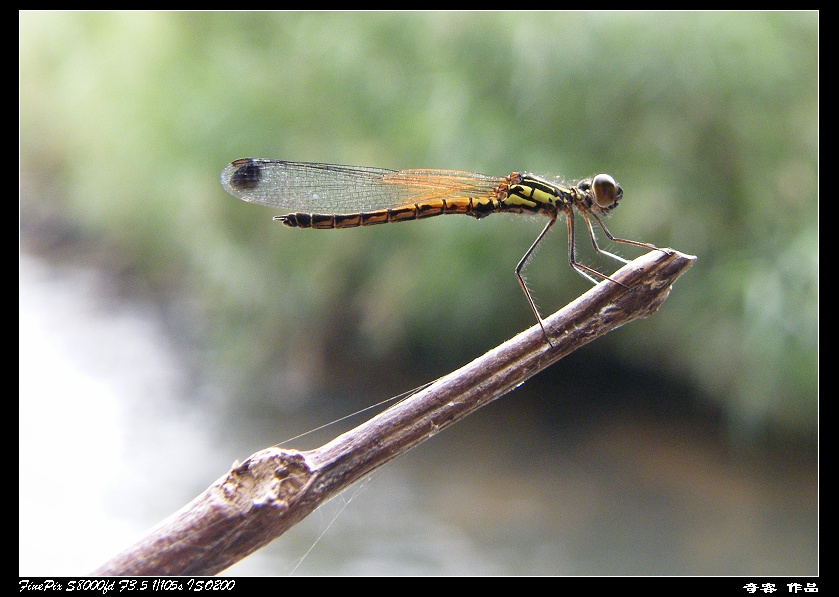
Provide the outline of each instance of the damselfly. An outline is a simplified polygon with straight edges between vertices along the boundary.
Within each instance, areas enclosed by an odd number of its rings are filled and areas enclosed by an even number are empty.
[[[615,237],[607,229],[600,217],[615,208],[623,195],[623,190],[610,175],[604,174],[567,186],[527,173],[514,172],[504,178],[463,171],[424,169],[395,170],[367,167],[243,158],[232,162],[221,173],[221,184],[234,197],[253,203],[280,208],[290,212],[273,218],[289,227],[323,229],[347,228],[412,220],[447,214],[460,214],[481,218],[494,213],[539,214],[548,217],[547,224],[516,266],[515,274],[531,308],[547,339],[543,321],[521,273],[536,248],[556,221],[560,212],[565,215],[568,233],[568,259],[571,267],[593,283],[597,283],[595,277],[619,283],[594,269],[576,261],[574,214],[575,208],[585,220],[595,251],[627,264],[624,259],[598,247],[592,222],[596,222],[611,241],[656,250],[654,245]]]

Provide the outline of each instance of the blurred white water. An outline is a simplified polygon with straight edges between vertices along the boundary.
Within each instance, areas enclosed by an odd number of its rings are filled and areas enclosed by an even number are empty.
[[[197,492],[212,479],[215,459],[208,433],[215,423],[201,411],[183,408],[183,392],[189,388],[176,351],[170,344],[152,307],[133,301],[116,301],[105,277],[94,269],[47,264],[24,254],[20,258],[19,371],[19,506],[20,510],[19,571],[21,575],[83,575],[129,545],[149,527],[190,500],[188,479],[193,479]],[[190,462],[189,470],[178,470],[178,463]]]

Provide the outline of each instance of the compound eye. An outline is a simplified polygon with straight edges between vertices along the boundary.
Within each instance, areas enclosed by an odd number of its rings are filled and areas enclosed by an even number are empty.
[[[613,177],[607,174],[599,174],[592,180],[591,187],[595,203],[602,208],[611,208],[615,206],[622,197],[623,192],[620,186],[616,182]]]

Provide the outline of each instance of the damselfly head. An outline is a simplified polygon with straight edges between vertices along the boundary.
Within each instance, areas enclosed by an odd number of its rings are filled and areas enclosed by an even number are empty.
[[[616,182],[613,177],[607,174],[599,174],[591,180],[589,189],[591,193],[591,197],[595,205],[603,211],[607,212],[617,206],[623,194],[623,190]]]

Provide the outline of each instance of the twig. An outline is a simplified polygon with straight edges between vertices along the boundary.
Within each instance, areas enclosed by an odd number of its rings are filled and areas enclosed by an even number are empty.
[[[257,452],[216,481],[205,492],[153,529],[147,536],[94,571],[93,575],[209,575],[218,573],[277,538],[336,493],[459,420],[523,383],[530,377],[586,343],[630,321],[653,314],[665,300],[674,281],[691,266],[695,258],[673,251],[653,251],[624,266],[611,278],[619,283],[604,281],[544,321],[551,343],[546,342],[540,325],[536,325],[318,449],[302,451],[272,447]]]

